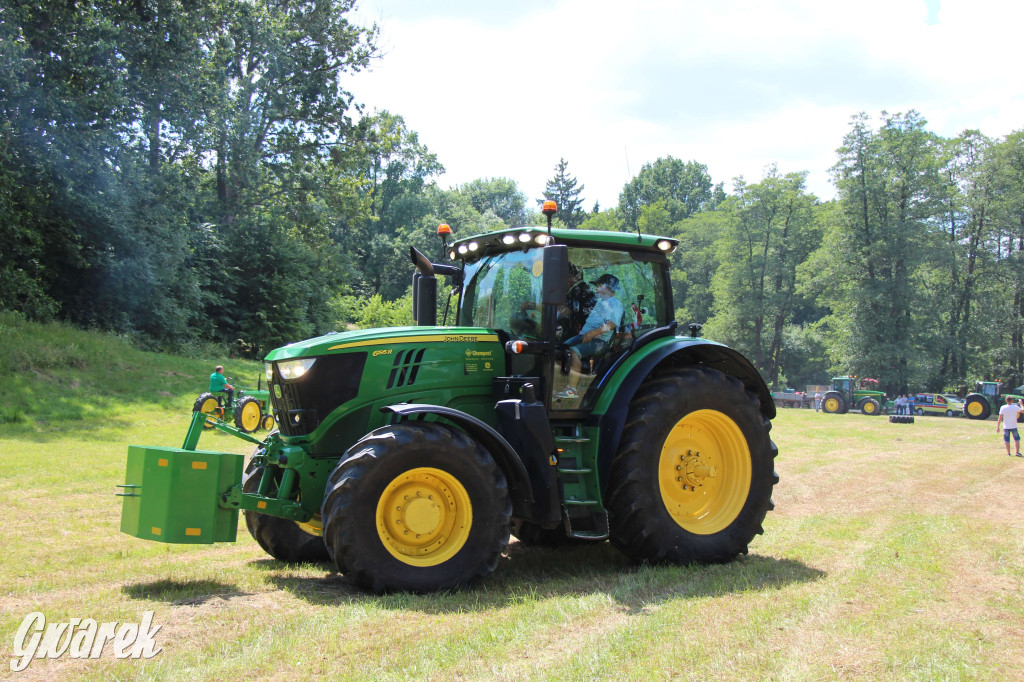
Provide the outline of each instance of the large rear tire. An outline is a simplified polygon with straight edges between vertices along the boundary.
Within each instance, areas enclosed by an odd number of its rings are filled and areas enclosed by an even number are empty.
[[[511,506],[506,479],[490,454],[466,434],[438,423],[408,422],[376,429],[351,447],[329,477],[321,510],[326,545],[339,570],[361,586],[374,592],[399,591],[423,592],[456,588],[473,582],[493,572],[509,541]]]
[[[777,450],[769,435],[771,424],[760,412],[758,399],[736,379],[711,369],[682,369],[659,376],[642,387],[631,403],[628,419],[621,440],[623,446],[610,466],[608,504],[611,542],[627,555],[639,562],[702,563],[727,561],[747,552],[749,542],[763,531],[762,522],[773,506],[771,494],[778,477],[773,468]]]
[[[965,415],[972,419],[983,420],[988,419],[991,413],[991,407],[988,401],[984,396],[977,394],[972,394],[966,398],[963,410]]]
[[[830,391],[825,394],[822,400],[821,406],[821,410],[826,413],[835,414],[840,414],[846,412],[846,402],[842,394],[834,391]]]
[[[234,422],[237,428],[246,433],[251,433],[257,430],[261,425],[263,421],[263,415],[258,399],[252,396],[247,396],[239,400],[234,411]]]
[[[288,563],[319,563],[329,561],[329,554],[322,538],[314,532],[319,521],[315,516],[311,524],[300,524],[294,521],[246,510],[244,514],[248,531],[264,551],[276,559]],[[243,477],[242,492],[255,493],[259,488],[260,482],[265,472],[265,468],[253,466],[250,462]],[[271,484],[270,492],[276,492],[276,485]]]
[[[201,412],[215,418],[219,418],[223,416],[220,399],[212,393],[208,392],[200,395],[196,400],[193,407],[193,412]],[[215,427],[208,421],[205,421],[203,425],[203,429],[211,429]]]

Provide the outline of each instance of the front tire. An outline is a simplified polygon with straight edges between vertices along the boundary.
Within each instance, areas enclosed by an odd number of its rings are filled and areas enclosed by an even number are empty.
[[[749,542],[763,531],[762,522],[773,506],[771,494],[778,477],[772,466],[778,451],[769,437],[770,423],[760,412],[758,399],[736,379],[711,369],[682,369],[649,380],[632,401],[621,441],[624,445],[611,464],[608,503],[611,542],[637,562],[725,562],[747,552]]]
[[[873,398],[866,398],[861,401],[859,408],[862,414],[872,416],[878,416],[881,412],[881,407],[879,402]]]
[[[247,396],[239,400],[234,411],[234,422],[237,428],[246,433],[251,433],[257,430],[263,422],[263,416],[259,401],[254,396]]]
[[[511,506],[506,479],[490,454],[465,433],[437,423],[408,422],[376,429],[351,447],[330,475],[321,509],[326,547],[340,570],[361,586],[374,592],[397,591],[422,592],[458,588],[493,572],[509,541]]]
[[[300,524],[294,521],[246,510],[244,514],[247,528],[250,534],[267,554],[278,560],[288,563],[318,563],[327,562],[330,558],[322,537],[310,532],[316,528],[316,518],[309,524]],[[258,491],[261,480],[266,470],[262,467],[257,467],[249,463],[243,478],[242,490],[246,493],[254,493]],[[276,491],[276,485],[271,484],[270,492]]]

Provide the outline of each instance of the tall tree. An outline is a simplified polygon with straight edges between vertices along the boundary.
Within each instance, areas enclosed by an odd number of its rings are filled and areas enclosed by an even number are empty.
[[[721,185],[713,185],[706,166],[695,161],[685,162],[669,156],[644,165],[637,176],[626,184],[619,196],[619,209],[629,230],[637,230],[642,208],[662,200],[668,212],[670,222],[676,223],[700,211],[712,208],[723,200],[725,196]]]
[[[570,229],[577,228],[587,217],[582,208],[584,201],[582,197],[583,185],[577,185],[577,180],[574,176],[570,176],[567,169],[569,163],[562,157],[555,168],[555,176],[547,181],[544,192],[545,199],[553,200],[557,203],[557,217]],[[537,204],[542,204],[544,199],[540,199]]]
[[[805,191],[806,172],[792,173],[782,176],[773,165],[759,184],[748,185],[740,178],[735,183],[735,195],[722,205],[721,210],[733,217],[726,225],[719,246],[719,267],[713,282],[715,297],[714,316],[709,324],[714,333],[747,352],[771,385],[779,383],[784,333],[792,318],[796,297],[798,267],[819,244],[820,237],[815,220],[814,207],[817,199]]]
[[[482,214],[489,210],[499,217],[505,225],[510,227],[523,226],[527,224],[528,216],[526,209],[526,195],[521,192],[514,180],[506,178],[484,178],[474,180],[459,187],[458,191],[466,195],[473,207]]]
[[[909,390],[923,379],[923,369],[917,362],[922,317],[931,313],[922,309],[919,282],[920,268],[934,255],[935,237],[933,218],[939,210],[938,173],[939,151],[935,137],[925,129],[925,120],[914,110],[906,114],[884,115],[882,125],[876,132],[866,114],[855,116],[838,152],[840,158],[833,171],[840,199],[838,220],[830,226],[813,266],[823,300],[830,305],[828,340],[830,354],[837,369],[882,379],[887,391]]]
[[[968,377],[971,364],[972,346],[977,347],[977,330],[974,316],[980,296],[986,289],[982,280],[987,270],[991,274],[995,235],[996,167],[992,153],[992,142],[978,131],[966,131],[958,137],[944,142],[944,164],[941,171],[945,187],[942,204],[942,214],[938,218],[943,236],[942,248],[936,270],[945,276],[927,280],[935,301],[934,307],[942,311],[940,328],[935,331],[935,348],[941,348],[942,354],[937,375],[929,382],[936,391],[948,387],[966,387],[974,382]]]
[[[990,314],[996,322],[996,338],[1002,341],[994,347],[993,375],[1014,387],[1024,383],[1024,131],[1016,131],[995,146],[993,157],[996,175],[996,199],[994,206],[998,223],[996,250],[997,266],[994,287],[989,295],[994,309]]]

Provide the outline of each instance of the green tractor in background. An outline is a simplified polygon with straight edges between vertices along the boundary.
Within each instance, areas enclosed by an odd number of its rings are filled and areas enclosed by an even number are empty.
[[[447,253],[451,263],[434,263],[412,248],[415,326],[333,333],[273,350],[266,358],[266,374],[279,429],[261,441],[221,423],[215,425],[255,444],[247,466],[242,455],[196,450],[202,418],[197,412],[182,448],[130,446],[120,529],[136,537],[165,542],[200,543],[234,541],[240,509],[250,533],[267,553],[283,562],[329,562],[369,591],[430,591],[461,587],[493,572],[513,533],[522,543],[552,545],[606,540],[637,562],[724,562],[746,553],[773,504],[775,446],[769,434],[776,407],[758,370],[737,351],[698,336],[700,325],[690,324],[688,336],[677,334],[667,257],[678,241],[656,236],[550,228],[554,202],[545,202],[548,227],[511,228],[456,241]],[[621,319],[604,320],[606,343],[568,348],[580,331],[573,307],[580,280],[612,291],[623,312]],[[450,280],[456,326],[436,326],[438,277]]]
[[[271,412],[270,391],[261,387],[262,377],[258,377],[257,389],[237,387],[238,394],[232,407],[226,405],[226,394],[222,392],[204,392],[194,401],[193,413],[203,413],[209,417],[204,423],[204,428],[210,429],[214,428],[214,420],[227,421],[230,414],[236,427],[244,433],[251,433],[261,428],[269,431],[275,427],[275,420]]]
[[[976,385],[976,392],[968,395],[964,401],[963,414],[969,418],[981,420],[988,419],[993,412],[997,412],[1008,396],[1017,400],[1024,398],[1024,385],[1016,387],[1015,393],[1000,394],[1001,382],[989,382],[979,381]]]
[[[832,388],[822,396],[821,408],[823,412],[835,414],[845,414],[851,409],[858,409],[862,414],[875,416],[881,414],[883,406],[887,403],[886,394],[882,391],[876,390],[879,382],[875,379],[865,378],[859,379],[853,376],[841,376],[832,378]]]

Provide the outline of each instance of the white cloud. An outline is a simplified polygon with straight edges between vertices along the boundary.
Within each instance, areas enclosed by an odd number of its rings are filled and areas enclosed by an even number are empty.
[[[512,177],[529,197],[537,199],[560,156],[583,185],[587,204],[615,205],[623,184],[645,164],[667,155],[707,164],[714,180],[729,185],[737,174],[757,182],[766,164],[777,163],[781,172],[809,170],[809,188],[823,198],[833,195],[827,174],[852,114],[919,110],[936,133],[951,137],[969,126],[996,137],[1024,127],[1024,88],[1017,72],[1015,27],[1024,19],[1024,7],[984,0],[942,0],[936,24],[928,25],[925,0],[863,0],[855,4],[799,0],[784,2],[735,2],[570,0],[499,3],[378,0],[360,3],[360,16],[381,22],[385,58],[345,84],[367,106],[399,113],[448,169],[439,182],[444,187],[482,177]]]

